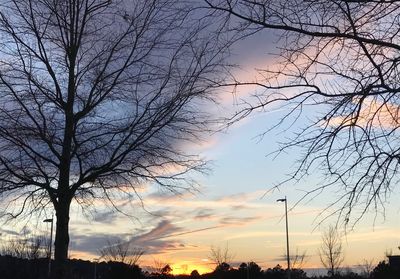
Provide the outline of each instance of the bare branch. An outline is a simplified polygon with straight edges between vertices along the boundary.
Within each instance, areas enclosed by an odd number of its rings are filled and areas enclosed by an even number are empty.
[[[308,190],[302,200],[311,199],[323,190],[332,189],[339,196],[328,206],[323,219],[333,215],[339,216],[345,225],[354,225],[369,211],[385,215],[385,202],[397,188],[400,152],[398,143],[399,131],[399,48],[399,29],[395,22],[399,19],[400,1],[349,1],[345,0],[323,1],[292,0],[288,1],[206,0],[208,6],[225,19],[227,32],[238,32],[244,35],[273,30],[280,37],[278,54],[275,63],[264,69],[258,69],[260,77],[256,82],[236,78],[218,85],[234,88],[256,85],[259,89],[252,98],[243,100],[237,112],[227,123],[231,125],[252,113],[279,108],[286,113],[271,129],[288,129],[295,123],[307,123],[300,130],[294,131],[288,141],[283,142],[275,155],[289,152],[294,148],[300,149],[302,157],[298,158],[296,169],[284,183],[291,181],[299,181],[311,173],[320,172],[325,176],[319,185]]]
[[[322,236],[322,244],[319,253],[320,259],[322,264],[328,271],[328,275],[335,277],[344,260],[344,254],[342,244],[342,240],[336,227],[330,226],[327,231],[324,232]]]
[[[144,183],[156,184],[175,193],[187,190],[195,191],[196,183],[189,177],[192,173],[206,171],[205,160],[184,150],[183,145],[204,139],[211,126],[211,116],[202,110],[208,103],[215,103],[215,85],[221,82],[226,71],[224,61],[230,41],[223,36],[214,22],[209,21],[205,10],[201,11],[195,2],[163,0],[145,1],[99,1],[54,1],[13,0],[0,3],[0,100],[0,195],[8,216],[16,217],[45,211],[53,206],[56,216],[55,259],[58,266],[67,258],[69,240],[68,227],[71,202],[75,200],[85,208],[97,199],[122,211],[115,199],[128,200],[139,197],[137,189]]]

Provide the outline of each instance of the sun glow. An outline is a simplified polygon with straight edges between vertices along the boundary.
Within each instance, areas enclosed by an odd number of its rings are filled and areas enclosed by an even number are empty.
[[[182,261],[183,262],[176,263],[171,265],[172,269],[172,274],[175,275],[190,275],[192,271],[197,270],[199,274],[202,274],[207,273],[212,271],[212,269],[207,265],[196,264],[188,262]]]

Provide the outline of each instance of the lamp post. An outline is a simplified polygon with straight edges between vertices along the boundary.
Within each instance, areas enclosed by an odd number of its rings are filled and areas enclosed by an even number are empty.
[[[52,244],[53,228],[53,218],[49,219],[46,219],[42,222],[51,223],[50,234],[49,252],[49,256],[48,271],[48,278],[50,278],[51,274],[51,264],[52,248]]]
[[[288,218],[287,203],[287,199],[285,195],[285,198],[281,199],[278,199],[277,202],[284,202],[285,204],[285,208],[286,226],[286,231],[287,253],[287,278],[290,279],[291,277],[290,259],[289,248],[289,242],[288,225]]]
[[[97,279],[97,265],[102,257],[98,257],[100,258],[95,258],[93,259],[94,263],[94,279]]]

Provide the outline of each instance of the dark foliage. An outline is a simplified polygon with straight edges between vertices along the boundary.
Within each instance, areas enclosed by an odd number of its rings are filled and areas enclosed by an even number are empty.
[[[381,261],[374,269],[372,272],[371,277],[373,279],[396,279],[400,278],[400,270],[398,269],[392,268],[389,264],[384,261]]]
[[[72,259],[67,262],[68,271],[67,278],[70,279],[139,279],[287,279],[287,271],[279,265],[263,270],[255,262],[243,263],[236,269],[227,264],[217,267],[213,272],[200,275],[197,270],[193,270],[190,275],[174,275],[171,273],[172,269],[168,272],[162,273],[153,273],[143,272],[139,266],[135,265],[129,265],[119,262],[102,262],[98,263],[82,260]],[[48,259],[44,258],[34,259],[23,259],[10,256],[0,256],[0,279],[43,279],[47,278],[48,272]],[[316,279],[358,279],[365,278],[351,271],[339,273],[333,276],[329,276],[309,277],[303,269],[291,269],[291,279],[305,279],[309,278]],[[392,267],[383,260],[376,266],[369,278],[376,279],[396,279],[400,278],[400,271]]]
[[[109,279],[137,279],[144,278],[142,271],[137,265],[130,266],[119,262],[107,262],[96,263],[88,261],[72,259],[67,262],[68,271],[67,278],[74,279],[90,279],[94,278]],[[0,279],[43,279],[48,278],[48,259],[44,258],[36,259],[23,259],[10,256],[0,256]]]
[[[43,258],[37,259],[26,259],[18,258],[10,256],[0,256],[0,277],[3,279],[36,279],[47,278],[48,264],[48,259]]]

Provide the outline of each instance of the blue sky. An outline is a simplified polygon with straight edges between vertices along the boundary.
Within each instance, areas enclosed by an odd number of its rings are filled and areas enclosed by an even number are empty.
[[[189,272],[195,268],[205,271],[213,266],[208,259],[211,246],[220,247],[228,246],[234,257],[232,264],[253,260],[264,267],[271,267],[277,264],[286,264],[282,258],[285,248],[285,230],[283,216],[284,208],[282,203],[276,203],[276,199],[287,196],[290,205],[297,201],[302,193],[299,188],[313,187],[313,176],[293,187],[289,185],[263,197],[264,193],[290,169],[291,164],[298,154],[293,154],[274,160],[264,155],[270,150],[275,148],[274,141],[264,140],[257,143],[254,138],[258,133],[267,116],[261,116],[231,129],[228,133],[215,135],[216,139],[202,152],[213,161],[213,171],[206,177],[200,178],[201,192],[195,195],[186,193],[179,196],[149,188],[144,197],[146,208],[156,215],[151,215],[135,208],[135,213],[139,220],[130,220],[114,213],[99,215],[90,222],[80,218],[81,214],[77,212],[72,218],[72,256],[95,257],[98,247],[105,244],[105,239],[118,236],[125,240],[129,240],[135,245],[144,247],[147,252],[142,261],[142,265],[151,265],[154,260],[159,260],[173,264],[176,272]],[[399,196],[393,196],[392,205],[388,203],[386,221],[379,217],[374,224],[373,215],[367,215],[363,221],[343,238],[346,258],[346,265],[353,266],[365,259],[383,260],[385,252],[391,249],[395,252],[399,242],[398,233],[399,229],[398,206],[395,202]],[[319,267],[318,249],[320,245],[321,232],[337,220],[333,217],[318,226],[318,215],[332,197],[331,193],[326,193],[307,204],[301,203],[289,213],[291,251],[306,251],[307,255],[306,267]]]
[[[119,239],[130,241],[133,245],[142,247],[147,251],[141,261],[142,265],[152,265],[155,260],[172,264],[176,272],[188,272],[196,268],[204,272],[214,267],[208,259],[211,246],[220,247],[228,246],[234,256],[232,264],[253,260],[265,268],[286,263],[282,258],[285,248],[284,208],[282,203],[276,203],[276,199],[287,195],[290,207],[301,195],[300,188],[313,186],[313,176],[293,187],[289,185],[263,197],[264,193],[288,171],[298,154],[294,153],[274,160],[267,156],[268,151],[275,149],[276,145],[273,137],[257,142],[257,136],[265,123],[274,113],[254,117],[222,134],[217,134],[201,148],[203,155],[212,160],[212,170],[210,174],[199,178],[201,184],[200,193],[195,194],[185,193],[179,196],[150,187],[143,189],[143,195],[146,209],[154,215],[147,213],[138,206],[126,210],[139,219],[132,219],[99,207],[87,217],[83,217],[82,210],[76,209],[71,215],[71,257],[82,257],[88,259],[98,258],[98,250],[110,240]],[[388,204],[386,220],[380,218],[374,223],[369,215],[357,226],[354,232],[350,232],[343,238],[347,265],[356,265],[364,259],[382,260],[386,250],[395,250],[399,243],[398,233],[400,228],[397,200],[399,196],[393,196],[392,204]],[[337,219],[333,218],[318,227],[315,219],[331,196],[323,194],[309,204],[300,204],[289,213],[291,251],[307,251],[306,267],[319,267],[318,250],[322,230]],[[45,234],[49,231],[47,225],[39,223],[37,229],[32,222],[29,227],[34,233]],[[3,238],[7,235],[6,230],[16,231],[15,227],[3,227]]]

